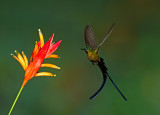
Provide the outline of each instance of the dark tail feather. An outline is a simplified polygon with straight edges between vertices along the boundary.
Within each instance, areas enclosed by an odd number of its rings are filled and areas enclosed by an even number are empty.
[[[105,64],[102,57],[101,59],[100,57],[100,66],[102,67],[100,67],[104,74],[105,73],[107,75],[114,86],[123,98],[126,102],[127,101],[126,97],[125,97],[116,85],[113,81],[109,74],[108,75],[107,68],[106,69]]]
[[[101,86],[96,93],[89,98],[90,99],[92,99],[96,97],[100,92],[103,88],[106,82],[107,77],[106,74],[107,69],[104,63],[102,58],[100,58],[100,62],[97,63],[102,72],[103,76],[103,81]]]
[[[107,71],[108,70],[106,66],[105,65],[104,60],[103,62],[103,58],[100,58],[100,62],[97,63],[103,74],[103,82],[100,88],[94,95],[89,98],[92,99],[98,95],[103,88],[106,82],[107,77],[109,77],[110,80],[114,86],[123,98],[126,102],[127,100],[127,99],[122,93],[113,81],[111,77],[109,75]],[[106,75],[107,75],[107,76],[106,77]]]
[[[92,95],[89,99],[93,99],[94,98],[98,95],[103,88],[106,82],[107,77],[105,76],[107,75],[103,74],[103,82],[101,86],[96,93]]]
[[[116,85],[111,78],[107,72],[107,75],[112,83],[120,94],[123,98],[126,102],[127,100],[127,99],[122,93]]]

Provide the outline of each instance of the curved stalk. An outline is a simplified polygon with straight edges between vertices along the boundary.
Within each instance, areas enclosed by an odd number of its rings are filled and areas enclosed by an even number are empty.
[[[23,88],[22,86],[19,91],[13,104],[8,114],[9,115],[10,115],[15,105],[20,94]]]

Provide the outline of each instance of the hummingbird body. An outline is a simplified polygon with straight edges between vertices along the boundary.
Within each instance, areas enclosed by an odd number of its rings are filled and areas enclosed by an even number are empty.
[[[100,60],[99,57],[98,53],[94,50],[93,49],[89,49],[85,51],[89,52],[87,54],[89,60],[93,63],[98,62]]]
[[[112,31],[114,25],[113,23],[112,27],[111,27],[103,41],[97,46],[94,38],[94,35],[90,26],[88,24],[85,28],[84,34],[85,36],[85,41],[86,47],[85,49],[81,49],[85,51],[88,57],[88,59],[93,63],[91,64],[95,64],[96,63],[100,69],[103,75],[103,81],[101,86],[96,93],[95,93],[89,98],[91,99],[95,98],[100,92],[103,88],[106,82],[108,76],[110,80],[114,86],[120,94],[124,99],[124,100],[128,101],[127,100],[124,95],[123,95],[119,89],[113,81],[109,75],[107,71],[108,70],[106,66],[105,65],[103,58],[99,57],[98,52],[100,47],[104,42],[109,35]]]

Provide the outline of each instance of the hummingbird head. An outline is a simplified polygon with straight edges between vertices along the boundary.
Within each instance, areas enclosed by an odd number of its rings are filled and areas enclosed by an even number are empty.
[[[86,53],[87,55],[88,53],[87,49],[89,48],[81,48],[82,51],[83,49]]]

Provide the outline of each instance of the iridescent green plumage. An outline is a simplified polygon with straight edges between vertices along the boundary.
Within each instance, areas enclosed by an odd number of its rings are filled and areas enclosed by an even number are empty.
[[[93,64],[96,63],[98,65],[102,72],[103,76],[103,82],[101,86],[96,93],[91,96],[90,99],[92,99],[98,95],[103,88],[106,82],[107,77],[109,77],[109,78],[117,90],[121,95],[124,99],[124,100],[128,100],[125,97],[118,88],[109,75],[107,71],[107,69],[103,60],[103,58],[99,57],[98,53],[99,49],[107,38],[112,31],[115,24],[113,24],[109,30],[106,36],[98,46],[96,45],[96,41],[95,41],[93,32],[90,26],[91,25],[87,25],[85,28],[84,33],[86,48],[81,50],[85,50],[85,51],[87,54],[88,58]]]

